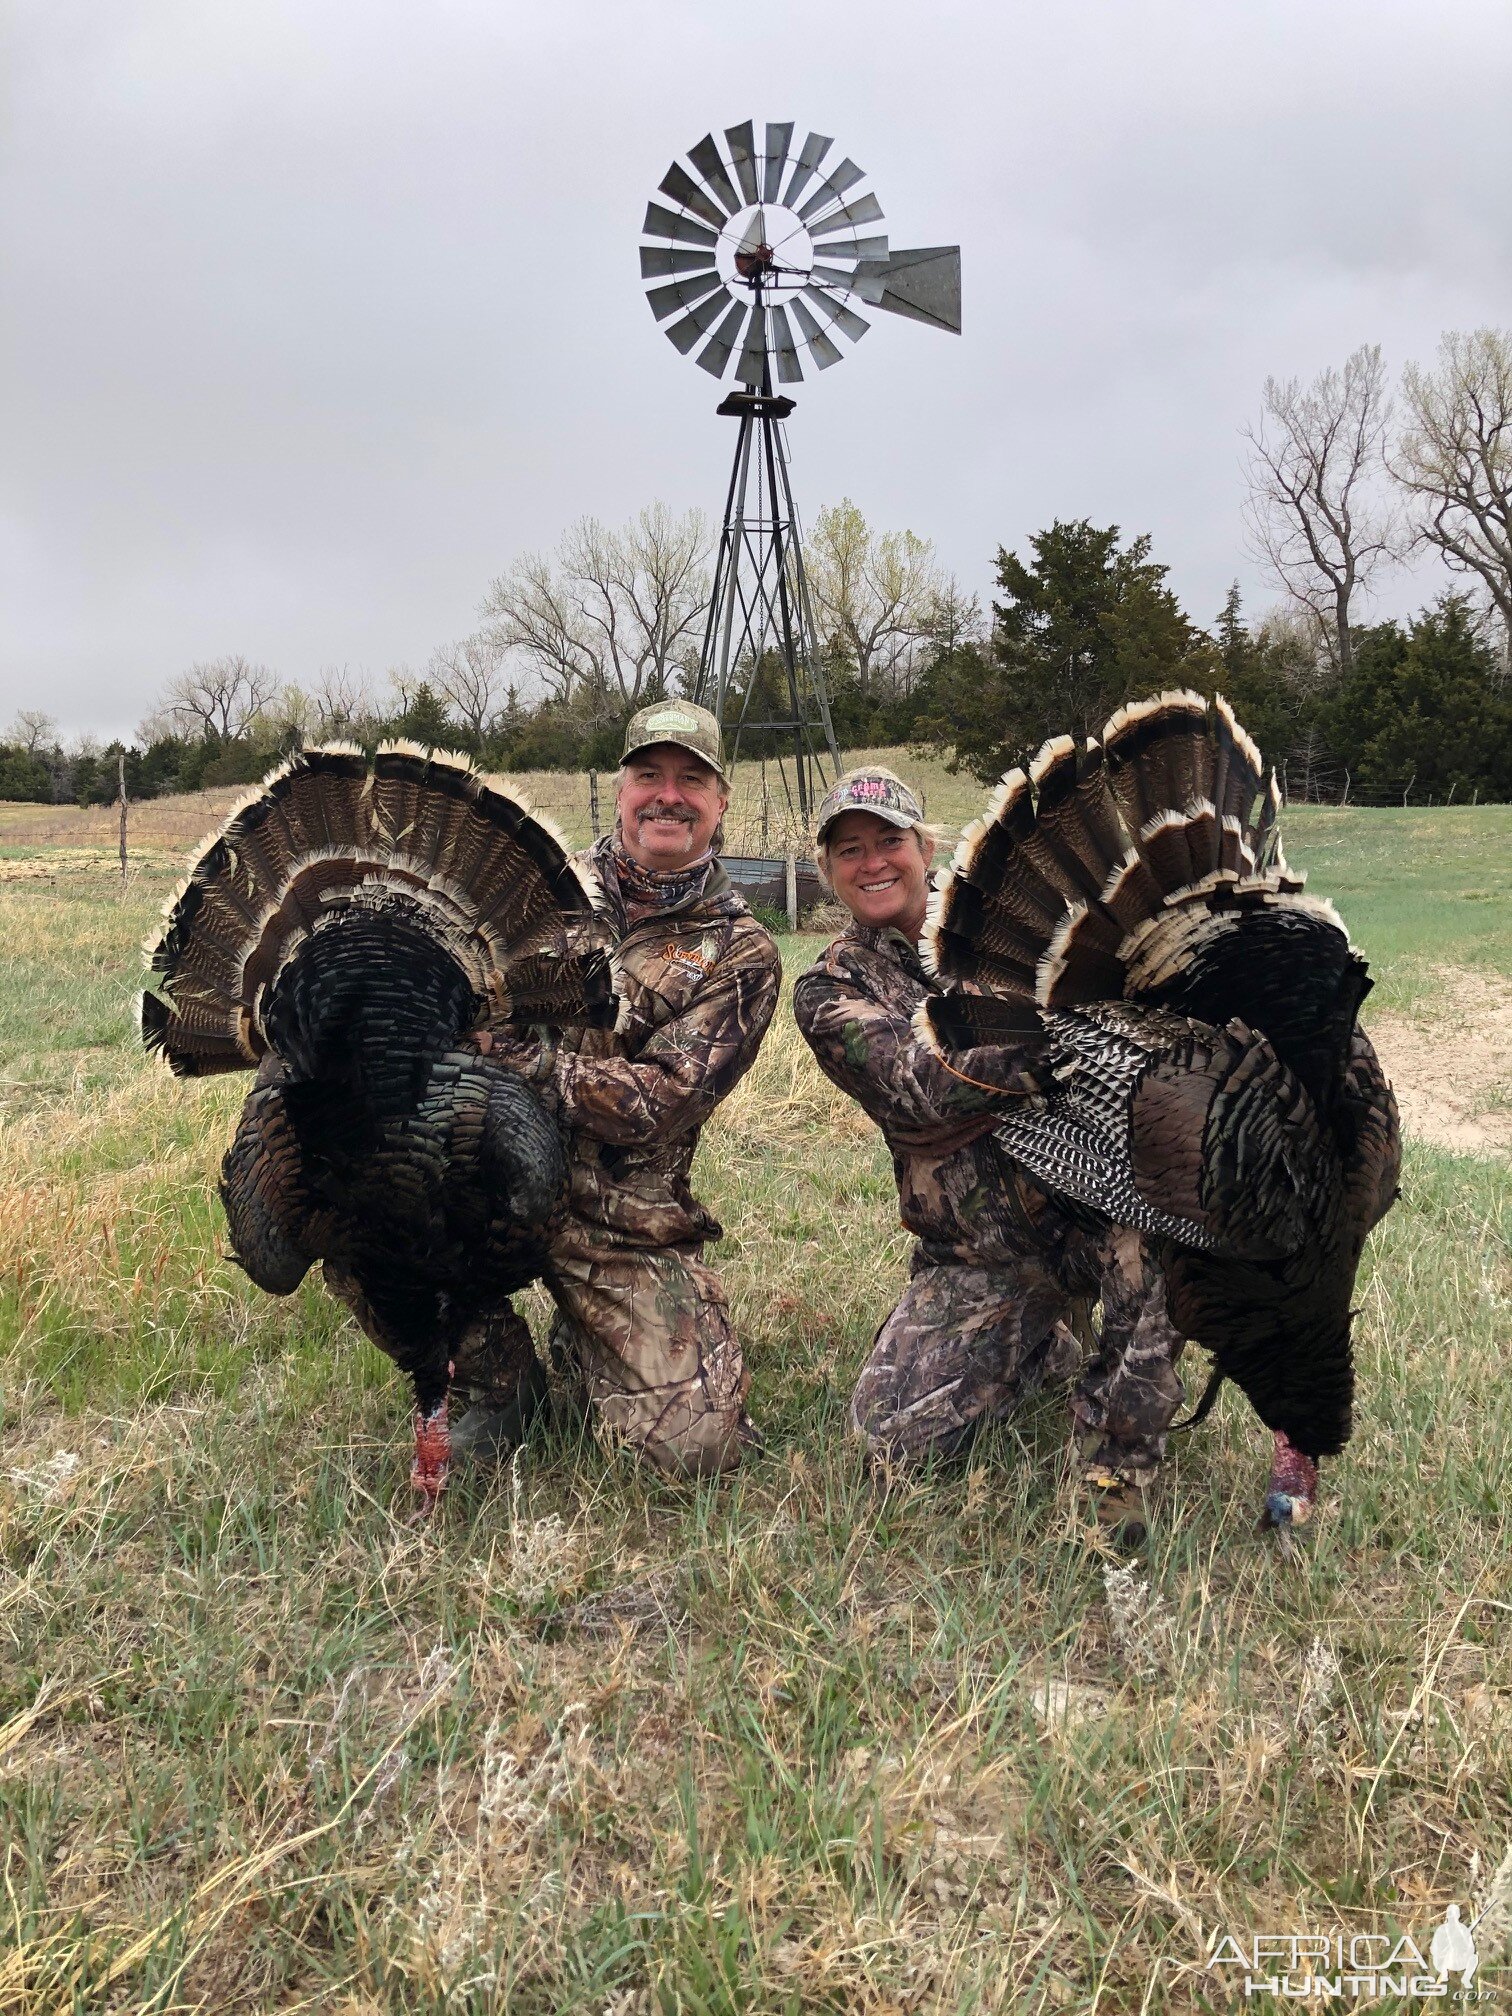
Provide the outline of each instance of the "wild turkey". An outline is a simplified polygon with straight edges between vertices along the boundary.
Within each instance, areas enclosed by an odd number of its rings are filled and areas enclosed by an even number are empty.
[[[480,1024],[612,1023],[616,1004],[605,956],[572,940],[594,914],[596,892],[556,837],[498,784],[459,760],[400,744],[381,748],[371,764],[359,749],[336,744],[299,753],[246,798],[199,855],[147,955],[161,992],[142,995],[142,1039],[183,1077],[255,1068],[258,1076],[223,1164],[221,1187],[234,1256],[260,1288],[287,1296],[318,1259],[373,1338],[415,1383],[414,1484],[430,1508],[444,1486],[449,1450],[447,1399],[454,1361],[508,1294],[538,1276],[567,1182],[564,1150],[552,1119],[524,1080],[469,1038]]]
[[[1042,1089],[1006,1118],[998,1138],[1035,1179],[1098,1222],[1132,1225],[1157,1242],[1172,1323],[1214,1355],[1214,1375],[1193,1419],[1203,1418],[1225,1376],[1241,1387],[1276,1440],[1264,1523],[1284,1527],[1309,1516],[1317,1489],[1317,1459],[1340,1451],[1351,1432],[1350,1299],[1366,1234],[1396,1198],[1401,1155],[1395,1100],[1356,1015],[1372,982],[1331,904],[1308,897],[1281,853],[1278,784],[1226,703],[1181,691],[1125,707],[1080,751],[1067,736],[1046,743],[1028,769],[1007,774],[984,817],[968,828],[932,901],[922,949],[930,969],[955,987],[923,1004],[920,1029],[942,1054],[983,1041],[1030,1045]]]

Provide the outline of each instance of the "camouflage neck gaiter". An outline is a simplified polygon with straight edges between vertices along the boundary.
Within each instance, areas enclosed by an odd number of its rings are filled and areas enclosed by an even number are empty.
[[[655,912],[668,909],[700,893],[708,879],[715,860],[712,849],[694,862],[675,870],[657,872],[641,867],[625,849],[616,834],[611,843],[610,858],[629,921],[634,923]]]

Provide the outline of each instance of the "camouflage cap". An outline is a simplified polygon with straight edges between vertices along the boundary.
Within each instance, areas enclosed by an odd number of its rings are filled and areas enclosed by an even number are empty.
[[[899,828],[912,828],[924,823],[924,811],[914,793],[890,771],[879,765],[849,771],[833,785],[821,801],[816,814],[815,841],[822,842],[828,829],[842,815],[851,811],[867,812]]]
[[[684,700],[661,700],[639,710],[628,723],[621,761],[626,762],[639,751],[657,744],[668,743],[687,749],[713,768],[724,784],[729,782],[723,763],[720,728],[714,715],[702,707]]]

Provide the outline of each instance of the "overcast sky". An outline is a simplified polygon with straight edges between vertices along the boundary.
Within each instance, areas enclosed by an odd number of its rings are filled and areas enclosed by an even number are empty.
[[[650,499],[717,507],[733,442],[714,383],[664,341],[643,299],[636,258],[642,209],[674,154],[746,116],[821,129],[867,170],[895,245],[962,243],[965,329],[959,339],[884,315],[844,365],[801,387],[790,436],[803,515],[849,493],[876,523],[919,530],[971,587],[990,588],[993,553],[1063,515],[1147,530],[1193,616],[1209,622],[1236,574],[1253,609],[1274,598],[1241,546],[1241,429],[1268,373],[1309,375],[1378,340],[1392,369],[1430,356],[1443,329],[1512,322],[1512,7],[1502,0],[770,0],[761,8],[662,0],[8,0],[0,107],[0,721],[40,705],[73,731],[130,729],[168,676],[195,660],[237,650],[304,681],[331,662],[383,672],[469,630],[490,577],[585,513],[616,520]],[[1398,614],[1440,585],[1431,570],[1385,585],[1376,608]]]

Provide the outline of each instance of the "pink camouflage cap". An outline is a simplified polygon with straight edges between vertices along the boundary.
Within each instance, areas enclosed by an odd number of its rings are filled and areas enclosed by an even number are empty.
[[[897,827],[911,828],[925,823],[923,808],[913,792],[889,770],[881,767],[862,767],[845,774],[827,792],[819,805],[816,816],[816,841],[822,842],[829,827],[847,811],[867,812]]]

